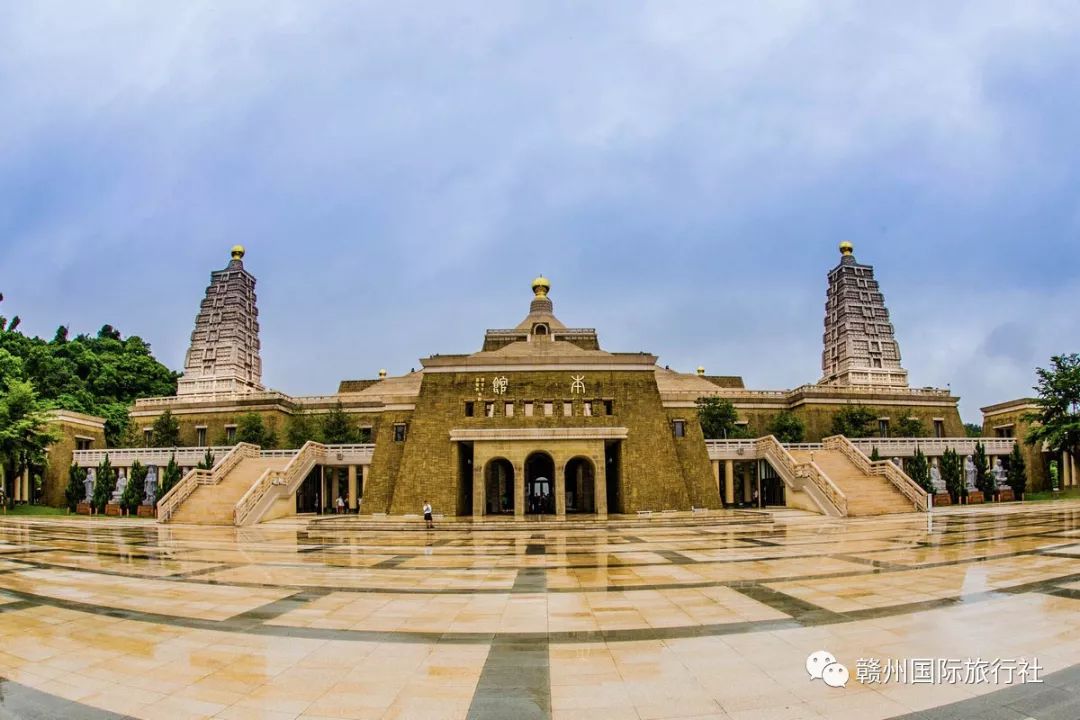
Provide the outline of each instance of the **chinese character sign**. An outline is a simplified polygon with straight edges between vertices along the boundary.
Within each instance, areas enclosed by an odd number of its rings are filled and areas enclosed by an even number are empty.
[[[505,394],[508,388],[508,378],[504,376],[493,378],[492,383],[492,389],[495,394],[501,395]]]
[[[584,394],[585,392],[584,375],[571,376],[572,381],[570,390],[572,394]]]

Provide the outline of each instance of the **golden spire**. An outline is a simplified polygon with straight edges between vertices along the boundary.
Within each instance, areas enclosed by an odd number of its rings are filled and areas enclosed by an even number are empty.
[[[547,296],[551,286],[550,281],[541,274],[541,275],[534,279],[531,286],[536,297],[543,298]]]
[[[237,245],[233,246],[231,250],[231,255],[232,259],[236,260],[240,260],[244,257],[245,253],[245,249],[242,245]]]
[[[388,373],[386,369],[380,369],[378,373],[378,377],[381,379],[385,379],[386,378]]]
[[[842,256],[849,256],[853,254],[853,243],[846,241],[844,241],[839,244],[839,249]]]
[[[705,374],[705,370],[704,366],[699,365],[696,370],[698,376],[704,376]]]

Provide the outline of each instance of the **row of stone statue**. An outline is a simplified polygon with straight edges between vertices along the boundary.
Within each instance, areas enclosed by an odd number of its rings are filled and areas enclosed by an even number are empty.
[[[156,501],[156,495],[158,488],[158,467],[150,464],[144,482],[144,497],[142,505],[154,505]],[[109,502],[115,504],[119,502],[126,488],[128,480],[125,469],[120,467],[116,484]],[[87,474],[84,482],[85,496],[84,500],[87,504],[92,502],[93,490],[96,480],[96,469],[92,467],[87,469]]]
[[[935,493],[943,494],[949,492],[940,472],[937,458],[933,458],[930,470],[930,479]],[[965,457],[964,466],[965,484],[968,492],[977,491],[976,478],[977,472],[971,455]],[[1001,458],[995,458],[991,472],[995,481],[995,485],[998,490],[1009,488],[1006,471],[1001,462]],[[898,459],[893,460],[899,465]]]

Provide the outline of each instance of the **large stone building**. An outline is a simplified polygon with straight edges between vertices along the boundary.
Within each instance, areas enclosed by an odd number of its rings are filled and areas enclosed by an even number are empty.
[[[262,388],[253,276],[243,267],[243,248],[235,247],[228,267],[214,273],[198,314],[177,396],[138,400],[131,416],[149,442],[152,422],[167,409],[181,423],[182,462],[193,466],[206,446],[216,445],[219,458],[235,443],[241,417],[254,413],[281,439],[295,417],[315,419],[340,409],[351,419],[359,444],[308,452],[303,463],[284,452],[280,468],[270,459],[225,495],[237,518],[249,517],[256,507],[259,518],[326,508],[340,493],[364,513],[412,514],[428,499],[445,515],[612,513],[713,508],[755,500],[846,514],[839,478],[826,479],[812,456],[803,459],[760,441],[706,442],[697,418],[697,400],[712,396],[729,399],[737,410],[744,438],[765,437],[778,414],[789,411],[804,423],[807,443],[829,437],[836,412],[856,404],[874,411],[884,457],[909,455],[913,445],[884,445],[899,420],[918,417],[930,437],[955,439],[964,435],[955,396],[943,389],[908,387],[892,325],[871,267],[856,263],[851,245],[844,243],[839,264],[829,274],[821,382],[786,390],[748,390],[739,376],[680,372],[660,365],[652,353],[607,351],[593,328],[567,327],[555,314],[547,278],[536,278],[527,314],[513,328],[488,330],[477,353],[432,355],[407,375],[342,381],[334,395],[298,398]],[[249,488],[259,472],[266,476],[258,488]],[[97,456],[84,452],[80,461],[90,465]],[[305,477],[283,478],[303,466]],[[170,506],[182,519],[199,519]],[[851,471],[836,465],[835,476]]]

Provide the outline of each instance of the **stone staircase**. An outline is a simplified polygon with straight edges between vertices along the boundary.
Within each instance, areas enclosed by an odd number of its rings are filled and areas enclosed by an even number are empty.
[[[220,482],[215,484],[200,484],[173,513],[169,522],[216,525],[233,525],[235,506],[240,499],[263,474],[266,470],[282,470],[291,459],[287,457],[264,458],[260,457],[244,457],[226,473]]]
[[[830,449],[807,450],[793,449],[789,453],[800,463],[813,461],[821,470],[847,496],[849,516],[863,516],[913,512],[914,508],[912,502],[883,475],[865,473],[840,450]]]

